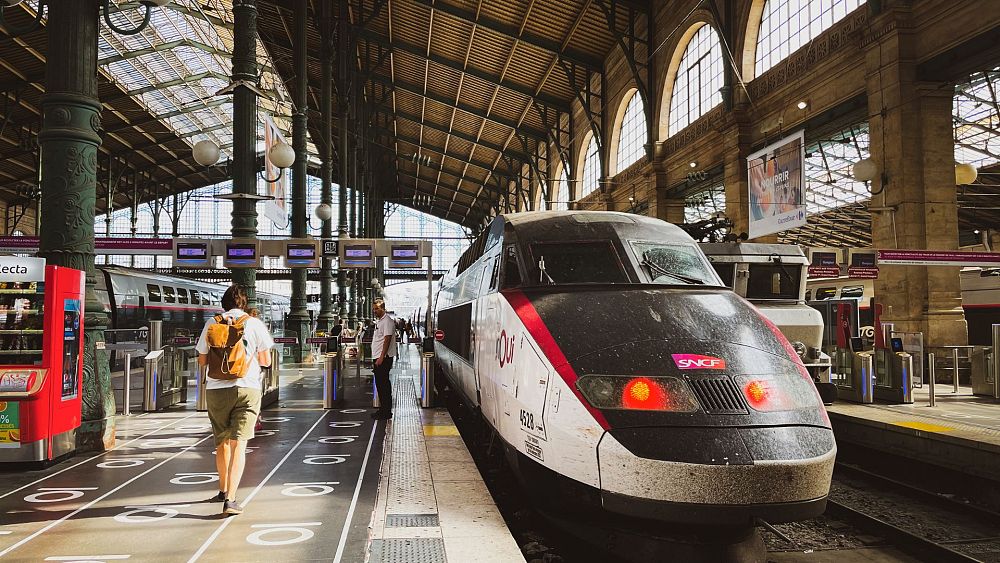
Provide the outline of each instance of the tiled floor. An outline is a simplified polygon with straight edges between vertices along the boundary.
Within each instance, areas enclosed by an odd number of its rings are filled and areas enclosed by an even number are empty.
[[[394,369],[394,419],[388,426],[377,502],[371,525],[371,541],[367,560],[374,563],[404,560],[414,563],[429,561],[503,563],[525,561],[497,508],[449,414],[443,409],[420,409],[417,404],[415,387],[418,359],[415,349],[410,348]],[[387,517],[394,515],[432,515],[438,517],[438,526],[395,527],[387,525]]]

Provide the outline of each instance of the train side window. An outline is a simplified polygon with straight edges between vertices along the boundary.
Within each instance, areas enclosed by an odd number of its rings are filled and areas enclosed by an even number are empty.
[[[836,296],[837,288],[835,287],[822,287],[816,289],[816,300],[825,300],[834,298]]]
[[[840,298],[858,298],[864,296],[864,286],[850,286],[848,287],[842,287]]]
[[[182,288],[177,288],[177,299],[178,303],[183,304],[188,304],[188,293],[186,289]]]
[[[489,287],[491,292],[497,289],[499,281],[499,272],[501,260],[499,255],[494,258]]]
[[[191,289],[193,290],[190,290],[190,300],[191,304],[195,304],[196,305],[201,303],[200,298],[199,292],[196,290]]]
[[[147,292],[149,296],[149,302],[161,302],[161,293],[159,285],[147,284]]]
[[[505,252],[504,258],[503,273],[504,279],[502,287],[507,288],[519,287],[522,283],[517,257],[516,248],[513,246],[508,246]]]
[[[805,298],[803,298],[807,301],[809,301],[811,300],[812,290],[810,289],[805,292]]]
[[[171,303],[175,303],[175,295],[174,288],[167,286],[163,286],[163,296],[164,302]]]

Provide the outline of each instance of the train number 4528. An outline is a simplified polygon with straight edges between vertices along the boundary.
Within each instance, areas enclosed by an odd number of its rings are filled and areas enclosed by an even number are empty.
[[[520,412],[520,422],[523,427],[532,430],[536,429],[534,421],[533,413],[526,411],[522,409]]]

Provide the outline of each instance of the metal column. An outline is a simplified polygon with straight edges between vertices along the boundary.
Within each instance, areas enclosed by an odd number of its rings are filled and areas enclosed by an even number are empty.
[[[321,162],[321,203],[332,207],[333,130],[333,65],[334,45],[332,7],[330,2],[320,2],[320,28],[322,43],[320,52],[322,72],[321,97],[320,103],[322,140],[319,147]],[[317,321],[317,329],[327,331],[332,324],[334,318],[331,289],[333,279],[332,268],[332,259],[324,257],[321,261],[320,284],[320,310]],[[324,240],[332,239],[332,218],[322,221],[321,235]],[[300,335],[301,340],[304,344],[304,335]]]
[[[338,91],[338,101],[339,117],[338,124],[339,142],[337,147],[338,153],[339,181],[338,200],[338,237],[342,240],[348,237],[347,196],[347,184],[349,180],[348,133],[349,89],[345,87]],[[349,53],[351,42],[350,34],[351,28],[348,0],[339,0],[338,27],[338,53]],[[347,300],[346,273],[342,268],[338,268],[337,279],[339,302],[339,315],[343,321],[347,319]],[[350,64],[352,58],[338,55],[338,84],[345,85],[349,84]]]
[[[292,194],[291,237],[303,239],[306,235],[306,195],[308,188],[308,153],[307,142],[308,84],[307,64],[308,52],[308,27],[307,22],[308,0],[295,0],[295,41],[294,56],[295,76],[293,125],[293,148],[296,154],[292,172]],[[306,304],[307,280],[307,271],[303,268],[291,268],[291,309],[288,316],[289,327],[299,336],[300,344],[292,349],[296,362],[303,362],[306,339],[309,331],[309,317]]]
[[[237,197],[233,200],[232,221],[232,238],[253,239],[257,237],[256,186],[257,163],[256,158],[257,116],[256,112],[257,96],[255,91],[241,84],[233,91],[233,160],[232,164],[233,192]],[[256,0],[233,0],[234,28],[234,43],[232,59],[232,83],[256,84],[258,72],[256,57],[257,15]],[[256,271],[252,268],[237,268],[232,270],[234,283],[242,286],[247,292],[250,307],[256,307],[255,285]]]

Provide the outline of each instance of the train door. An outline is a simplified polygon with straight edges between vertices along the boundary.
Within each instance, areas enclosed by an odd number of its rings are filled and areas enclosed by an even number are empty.
[[[476,359],[476,378],[477,390],[480,394],[480,406],[483,414],[495,428],[498,424],[498,384],[504,364],[498,361],[497,349],[502,338],[498,288],[500,256],[498,252],[489,256],[485,263],[479,301],[480,305],[478,328],[478,345]]]

